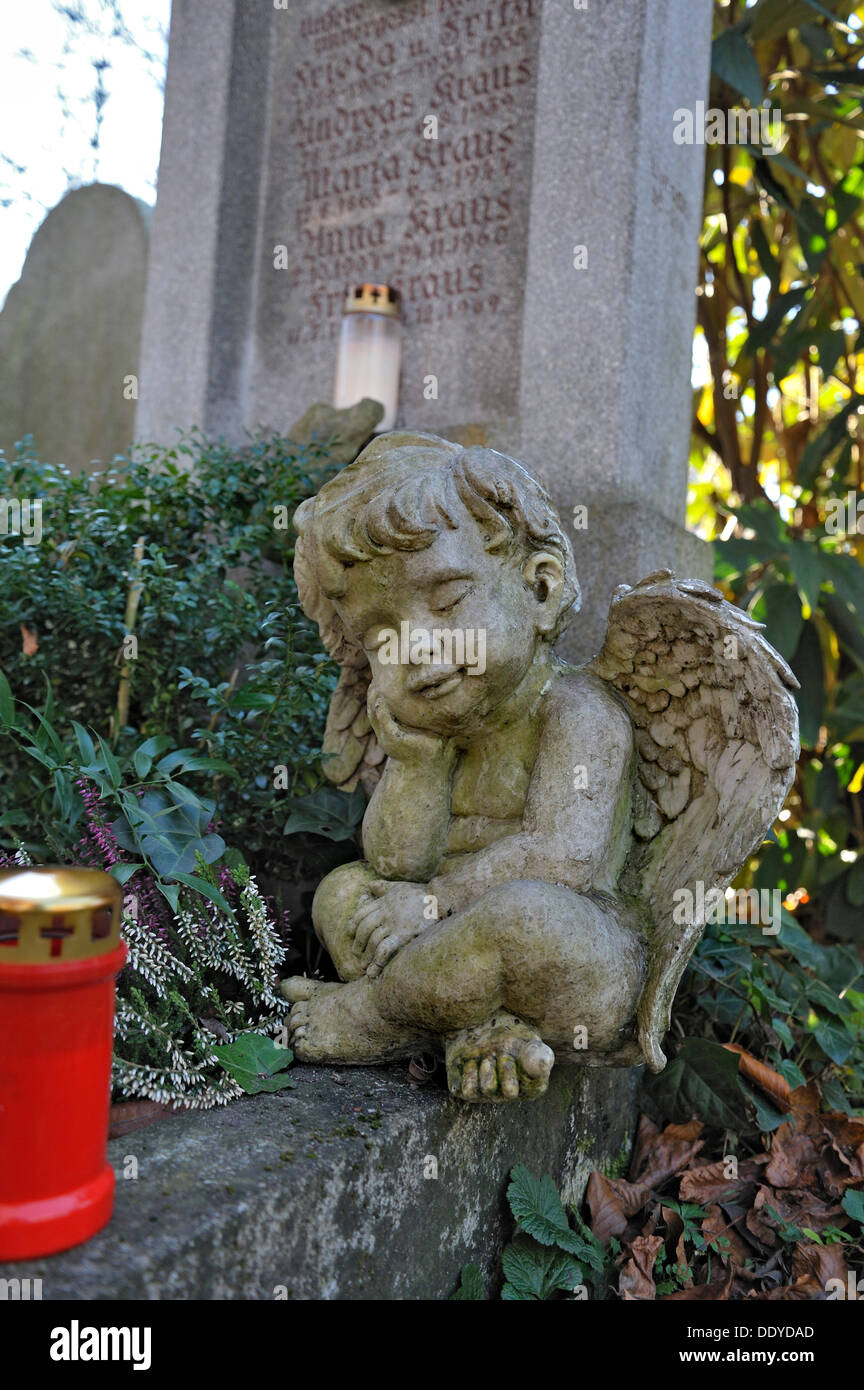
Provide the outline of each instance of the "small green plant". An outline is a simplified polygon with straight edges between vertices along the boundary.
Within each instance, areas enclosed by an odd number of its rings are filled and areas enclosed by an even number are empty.
[[[502,1264],[505,1281],[501,1293],[502,1301],[546,1301],[570,1292],[587,1297],[587,1286],[601,1278],[609,1258],[603,1248],[574,1211],[575,1230],[571,1226],[554,1183],[548,1174],[537,1180],[523,1165],[516,1165],[511,1171],[507,1197],[510,1208],[518,1223],[517,1236],[503,1251]],[[476,1266],[468,1264],[462,1268],[460,1286],[451,1298],[461,1300],[483,1299],[485,1294],[482,1278]]]

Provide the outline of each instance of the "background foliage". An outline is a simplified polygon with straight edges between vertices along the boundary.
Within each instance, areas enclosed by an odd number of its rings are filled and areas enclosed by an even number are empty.
[[[789,661],[799,680],[802,753],[794,786],[773,836],[739,877],[738,885],[781,890],[784,924],[776,941],[748,925],[708,928],[676,1006],[675,1032],[705,1043],[685,1051],[657,1088],[667,1115],[711,1111],[710,1096],[748,1089],[719,1044],[732,1040],[766,1061],[793,1085],[817,1075],[830,1105],[860,1105],[864,1099],[864,996],[861,992],[861,948],[864,940],[864,505],[862,330],[864,191],[862,6],[810,0],[761,0],[751,5],[716,2],[711,106],[722,110],[765,105],[774,121],[772,146],[708,144],[698,307],[689,523],[715,544],[716,578],[728,597],[766,624],[766,635]],[[739,1135],[780,1122],[742,1093],[726,1126]]]

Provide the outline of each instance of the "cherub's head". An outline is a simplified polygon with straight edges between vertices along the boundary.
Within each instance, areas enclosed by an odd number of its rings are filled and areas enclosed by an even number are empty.
[[[395,432],[379,437],[352,463],[299,508],[294,518],[299,537],[294,566],[304,610],[318,621],[327,648],[341,663],[356,666],[369,662],[376,687],[402,724],[443,733],[475,727],[519,686],[531,666],[564,629],[581,602],[571,547],[547,494],[519,463],[486,448],[460,446],[429,434]],[[400,659],[394,661],[393,634],[399,642]],[[429,633],[429,644],[410,638]],[[452,634],[449,645],[434,633]]]

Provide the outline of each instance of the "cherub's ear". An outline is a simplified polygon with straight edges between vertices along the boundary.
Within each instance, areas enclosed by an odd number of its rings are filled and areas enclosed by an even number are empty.
[[[565,570],[563,560],[557,553],[549,551],[539,551],[531,555],[522,568],[522,574],[540,606],[536,622],[537,630],[541,632],[550,632],[556,627],[564,592]]]

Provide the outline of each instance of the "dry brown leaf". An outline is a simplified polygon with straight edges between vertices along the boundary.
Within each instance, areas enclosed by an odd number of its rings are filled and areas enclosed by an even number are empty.
[[[740,1072],[768,1095],[778,1110],[785,1112],[791,1109],[791,1089],[788,1082],[777,1072],[758,1059],[739,1045],[731,1043],[725,1043],[724,1048],[738,1054]]]
[[[796,1281],[807,1276],[814,1278],[824,1291],[829,1279],[840,1279],[846,1289],[848,1275],[848,1268],[841,1247],[835,1244],[820,1246],[807,1241],[801,1241],[796,1244],[792,1264],[792,1273]]]
[[[649,1188],[657,1187],[686,1167],[703,1147],[703,1141],[698,1137],[702,1129],[701,1122],[692,1120],[685,1125],[668,1125],[661,1134],[652,1126],[653,1133],[649,1136],[644,1132],[640,1123],[640,1142],[635,1148],[630,1170],[630,1179],[633,1184]]]
[[[619,1195],[616,1191],[611,1180],[598,1171],[593,1171],[589,1178],[586,1191],[586,1200],[589,1212],[589,1222],[592,1232],[604,1245],[608,1245],[611,1238],[620,1236],[626,1228],[628,1220]]]
[[[625,1250],[619,1278],[618,1290],[621,1298],[626,1301],[643,1300],[653,1300],[656,1296],[656,1288],[653,1275],[653,1267],[658,1253],[664,1243],[662,1237],[641,1235],[635,1238]]]
[[[769,1162],[765,1170],[765,1180],[773,1186],[781,1188],[817,1188],[819,1184],[817,1168],[821,1153],[822,1145],[814,1136],[801,1132],[786,1122],[778,1128],[772,1138]]]
[[[737,1163],[737,1177],[727,1177],[729,1166],[728,1158],[691,1168],[680,1175],[679,1198],[684,1201],[693,1201],[702,1204],[730,1197],[740,1198],[749,1188],[754,1188],[759,1180],[760,1170],[768,1161],[768,1154],[761,1154]]]
[[[812,1301],[824,1298],[824,1292],[816,1279],[811,1276],[806,1276],[791,1285],[780,1285],[768,1291],[750,1291],[747,1296],[748,1300],[765,1301]]]
[[[843,1224],[847,1219],[841,1207],[827,1202],[810,1191],[800,1190],[777,1190],[761,1185],[757,1192],[753,1207],[746,1215],[746,1227],[762,1242],[772,1248],[776,1245],[778,1239],[776,1223],[764,1209],[769,1206],[773,1208],[781,1219],[800,1229],[806,1226],[820,1232],[826,1225]]]
[[[152,1101],[114,1103],[109,1109],[109,1139],[117,1138],[175,1113],[180,1107]]]

